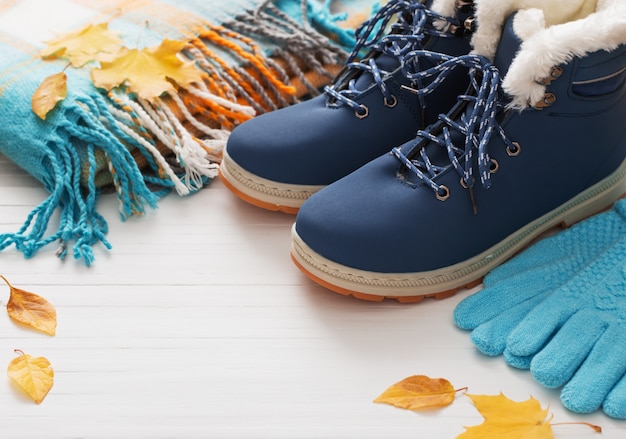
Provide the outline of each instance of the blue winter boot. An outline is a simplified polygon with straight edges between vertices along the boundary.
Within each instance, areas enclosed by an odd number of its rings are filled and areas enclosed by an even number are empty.
[[[475,54],[455,58],[438,54],[442,64],[470,67],[471,85],[455,106],[434,125],[418,133],[417,137],[313,195],[300,209],[293,229],[292,257],[298,267],[316,282],[332,290],[370,300],[381,300],[387,296],[403,301],[418,301],[427,296],[442,298],[453,294],[460,288],[475,285],[489,271],[506,260],[547,229],[562,223],[569,225],[612,205],[626,190],[626,25],[626,2],[619,0],[536,1],[543,9],[518,10],[527,0],[476,0],[477,31],[472,38]],[[414,51],[405,57],[435,56],[423,51]]]
[[[432,78],[412,75],[412,79],[406,76],[433,66],[433,62],[427,59],[402,64],[403,56],[412,50],[426,48],[431,51],[457,55],[469,53],[469,38],[473,25],[473,0],[390,0],[369,20],[363,23],[356,32],[357,44],[349,58],[343,71],[322,95],[301,103],[259,116],[239,126],[232,132],[224,152],[220,172],[224,184],[243,200],[267,209],[295,213],[306,199],[323,187],[335,181],[396,146],[414,137],[417,131],[435,121],[438,114],[448,109],[467,85],[467,72],[456,71],[443,87],[437,87]],[[364,50],[368,53],[362,60],[357,59]],[[404,87],[420,91],[414,93]]]

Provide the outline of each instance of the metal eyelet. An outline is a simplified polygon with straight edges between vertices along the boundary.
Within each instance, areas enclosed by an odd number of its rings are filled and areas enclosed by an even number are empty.
[[[458,37],[467,37],[473,34],[476,30],[476,17],[470,16],[465,19],[461,25],[457,25],[449,24],[448,31],[452,34]],[[472,7],[471,5],[458,9],[462,12],[468,12]]]
[[[506,147],[506,151],[509,156],[513,157],[518,156],[521,152],[521,145],[517,142],[512,142],[513,148],[509,146]]]
[[[563,69],[561,67],[557,66],[551,69],[550,76],[542,79],[538,82],[543,85],[547,85],[551,84],[554,80],[556,80],[561,77],[563,73]]]
[[[554,79],[558,79],[563,74],[563,70],[561,67],[557,66],[551,70],[551,77]]]
[[[489,171],[492,175],[493,174],[497,172],[499,168],[499,164],[497,160],[493,159],[490,159],[491,162]],[[519,151],[519,148],[518,146],[518,150]],[[518,152],[518,154],[520,153]]]
[[[358,110],[355,111],[355,116],[360,119],[364,119],[365,118],[369,115],[369,111],[368,107],[362,104],[359,106],[360,111]]]
[[[466,19],[465,19],[463,24],[464,30],[465,35],[471,35],[476,29],[476,17],[472,16],[471,16]]]
[[[548,107],[552,105],[556,102],[557,98],[556,97],[553,93],[546,93],[541,101],[535,103],[534,108],[538,109],[542,109]]]
[[[384,105],[389,108],[392,108],[396,106],[398,102],[397,98],[395,95],[391,95],[391,97],[390,99],[384,98]]]
[[[435,192],[436,198],[441,201],[444,201],[448,199],[450,195],[450,191],[448,187],[444,185],[440,185],[437,192]],[[443,190],[443,195],[438,192]]]
[[[460,179],[460,185],[465,189],[469,189],[469,188],[474,186],[475,180],[473,176],[471,180],[471,185],[468,185],[462,177]]]

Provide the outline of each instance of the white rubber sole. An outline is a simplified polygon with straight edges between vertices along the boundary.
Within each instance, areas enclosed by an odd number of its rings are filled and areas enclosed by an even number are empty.
[[[415,273],[383,273],[360,270],[331,261],[313,251],[300,237],[293,226],[292,233],[291,257],[294,262],[306,275],[319,284],[333,291],[363,299],[377,301],[386,298],[393,298],[403,302],[417,302],[426,297],[444,298],[454,295],[458,289],[472,287],[479,284],[487,273],[523,249],[543,233],[558,225],[569,226],[610,207],[626,193],[626,160],[619,168],[606,178],[555,209],[513,233],[505,239],[483,252],[469,259],[454,265],[435,270]]]
[[[240,167],[224,150],[223,156],[219,171],[221,180],[233,193],[243,200],[258,207],[274,211],[280,211],[291,214],[295,214],[306,200],[315,193],[323,188],[323,185],[298,185],[281,183],[265,179],[249,172]]]

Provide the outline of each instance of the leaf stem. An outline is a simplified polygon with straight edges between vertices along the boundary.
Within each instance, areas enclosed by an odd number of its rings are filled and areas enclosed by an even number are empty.
[[[13,287],[6,278],[2,275],[0,275],[0,277],[12,290],[13,288]]]
[[[560,422],[558,423],[552,423],[551,426],[568,425],[584,425],[589,427],[598,433],[602,433],[602,427],[600,426],[585,422]]]

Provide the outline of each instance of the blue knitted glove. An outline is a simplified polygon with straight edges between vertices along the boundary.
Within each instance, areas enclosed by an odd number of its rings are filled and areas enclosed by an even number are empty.
[[[540,241],[513,259],[489,273],[483,281],[484,289],[462,301],[454,311],[454,319],[457,326],[463,329],[472,330],[471,339],[481,352],[487,355],[496,356],[504,352],[512,365],[521,368],[529,368],[530,358],[521,358],[505,351],[506,340],[513,328],[539,303],[559,287],[569,281],[585,266],[601,255],[626,233],[626,200],[616,203],[613,209],[590,218],[562,232]]]
[[[560,396],[564,406],[573,411],[585,413],[594,411],[604,404],[604,411],[612,417],[626,418],[626,235],[621,240],[581,270],[568,282],[557,289],[538,305],[533,308],[511,332],[506,340],[507,359],[532,357],[529,368],[537,381],[547,387],[559,387],[565,385]]]
[[[623,267],[626,262],[626,201],[619,201],[612,210],[593,217],[563,232],[543,240],[491,273],[485,278],[483,290],[461,302],[454,313],[455,323],[463,329],[473,329],[471,339],[481,351],[489,355],[504,354],[506,361],[517,368],[530,368],[537,381],[548,387],[564,386],[562,393],[562,402],[568,409],[578,412],[592,412],[601,406],[608,415],[618,418],[626,418],[626,285]]]

